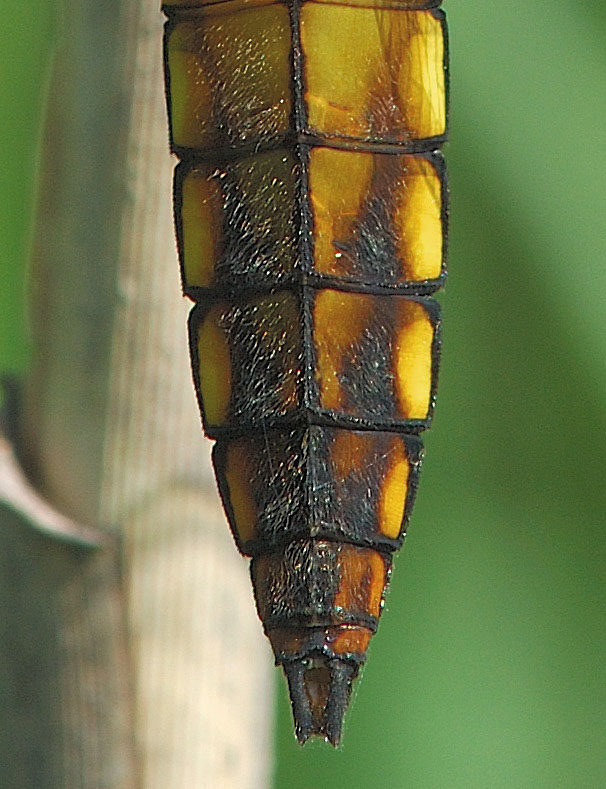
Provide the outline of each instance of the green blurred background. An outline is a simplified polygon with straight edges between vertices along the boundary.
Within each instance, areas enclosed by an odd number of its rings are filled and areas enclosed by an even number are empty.
[[[445,332],[439,403],[418,500],[407,544],[397,561],[386,612],[348,716],[343,747],[336,753],[322,743],[296,747],[283,682],[278,699],[275,787],[445,787],[605,787],[606,682],[602,665],[605,645],[606,367],[606,5],[578,0],[487,2],[483,0],[448,0],[452,54],[452,142],[448,148],[452,194],[450,280],[444,296]],[[0,359],[2,371],[23,373],[27,367],[26,276],[46,78],[60,19],[58,0],[32,0],[3,8],[1,83],[0,244],[1,248]]]

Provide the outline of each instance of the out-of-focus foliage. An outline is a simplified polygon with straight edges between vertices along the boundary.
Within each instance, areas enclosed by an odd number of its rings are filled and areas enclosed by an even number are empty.
[[[445,325],[440,397],[410,535],[396,565],[386,611],[346,722],[344,745],[337,753],[322,743],[296,747],[285,693],[281,687],[277,721],[275,786],[280,789],[398,787],[431,789],[600,786],[606,783],[603,748],[606,720],[604,653],[606,466],[606,199],[604,195],[606,99],[606,5],[558,0],[544,3],[448,0],[452,51],[452,142],[448,149],[452,194],[450,280],[443,298]],[[33,0],[6,9],[2,28],[0,208],[0,365],[3,370],[23,370],[28,355],[24,297],[42,105],[58,4]]]
[[[20,4],[0,3],[3,21],[0,27],[0,40],[2,64],[0,71],[0,353],[0,372],[24,370],[28,355],[25,309],[26,293],[25,272],[29,255],[40,138],[53,41],[56,29],[58,3],[47,0],[30,0]]]

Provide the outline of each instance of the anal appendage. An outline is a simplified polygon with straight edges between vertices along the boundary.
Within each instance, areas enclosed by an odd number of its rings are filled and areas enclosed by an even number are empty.
[[[358,672],[358,666],[345,660],[320,655],[294,660],[283,665],[288,682],[295,724],[295,733],[299,743],[304,744],[310,737],[315,735],[323,737],[335,747],[340,743],[343,720],[350,698],[352,683]]]

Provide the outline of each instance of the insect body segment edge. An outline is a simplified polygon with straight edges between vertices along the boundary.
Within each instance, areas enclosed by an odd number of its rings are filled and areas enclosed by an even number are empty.
[[[213,462],[221,496],[238,549],[251,559],[251,577],[259,616],[288,682],[298,741],[317,734],[338,745],[352,685],[380,619],[394,552],[402,545],[415,498],[424,448],[418,434],[429,426],[434,409],[441,339],[439,305],[430,295],[442,286],[446,273],[447,188],[445,166],[439,150],[447,136],[447,40],[445,16],[431,0],[389,0],[337,2],[330,0],[174,0],[166,2],[165,63],[171,148],[182,160],[175,170],[175,217],[184,293],[196,302],[190,317],[190,346],[194,379],[206,434],[215,440]]]

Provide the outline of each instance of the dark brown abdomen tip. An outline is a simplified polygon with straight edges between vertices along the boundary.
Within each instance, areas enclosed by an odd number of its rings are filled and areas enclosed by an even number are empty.
[[[282,665],[288,682],[297,739],[302,745],[312,736],[322,736],[335,747],[339,743],[344,715],[348,705],[352,684],[364,659],[372,631],[365,627],[344,625],[322,628],[311,627],[276,629],[268,632],[276,657],[276,662]]]
[[[283,665],[288,682],[295,724],[295,733],[299,743],[303,744],[313,735],[322,736],[335,747],[339,744],[343,720],[349,701],[352,683],[358,671],[358,666],[353,663],[336,658],[329,658],[321,655],[292,661]]]
[[[293,541],[274,552],[252,558],[251,572],[259,614],[272,645],[277,663],[283,666],[288,680],[298,741],[304,742],[312,735],[323,736],[334,745],[339,742],[343,717],[350,697],[351,684],[364,660],[370,639],[377,627],[392,558],[372,548],[322,539]]]

